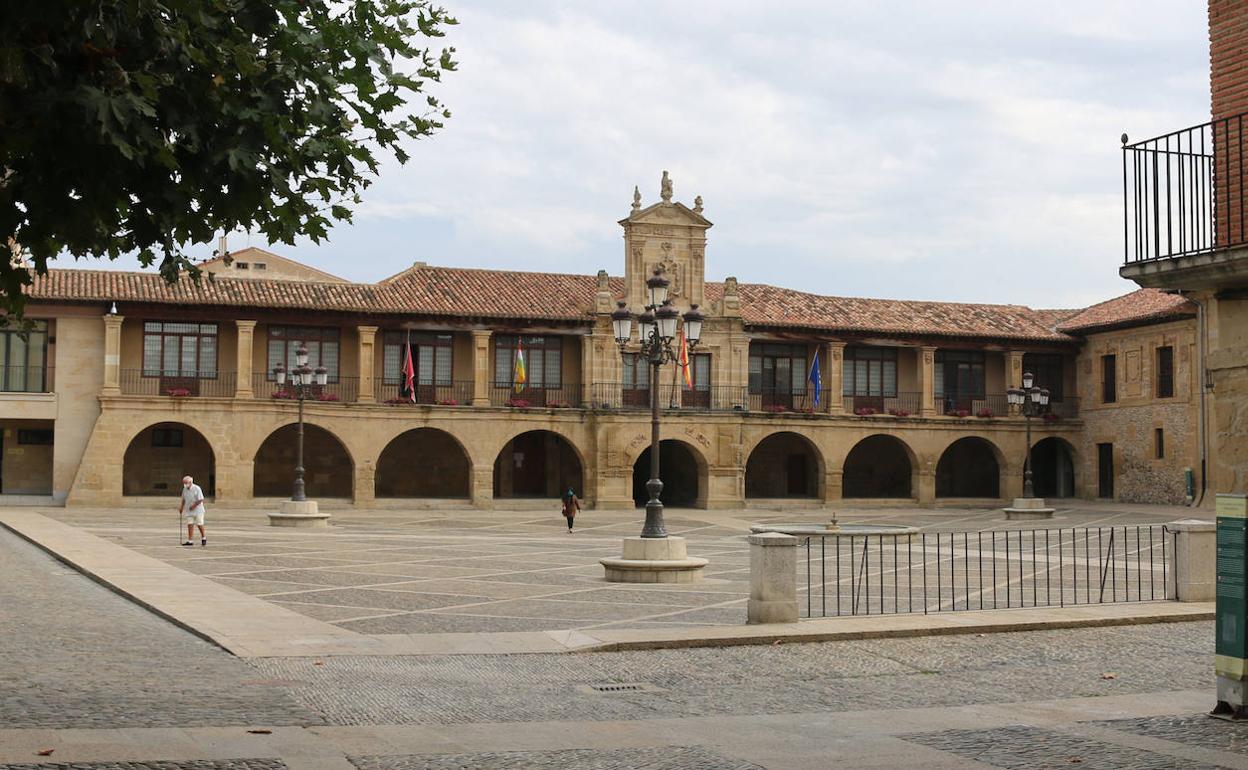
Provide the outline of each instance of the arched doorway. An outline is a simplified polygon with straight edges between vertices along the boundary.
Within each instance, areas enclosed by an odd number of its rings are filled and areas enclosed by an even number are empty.
[[[122,489],[125,496],[168,496],[178,494],[182,476],[191,475],[207,496],[215,495],[215,460],[214,453],[207,439],[195,429],[183,423],[164,422],[147,427],[132,439],[124,454]]]
[[[375,475],[375,496],[379,498],[468,498],[470,493],[471,463],[463,448],[455,438],[445,431],[425,427],[407,431],[389,442],[378,458]]]
[[[1000,498],[1000,468],[994,446],[986,440],[978,437],[966,437],[956,441],[945,450],[938,462],[936,472],[936,496],[962,498]]]
[[[552,431],[536,430],[520,434],[507,442],[497,456],[494,466],[494,498],[556,498],[571,487],[580,498],[585,496],[582,464],[576,450],[566,438]]]
[[[818,450],[807,438],[799,434],[785,431],[772,434],[763,439],[752,451],[747,462],[745,477],[745,497],[750,498],[819,497],[822,462]]]
[[[670,439],[660,441],[660,476],[664,486],[659,498],[664,505],[670,507],[696,507],[704,501],[702,474],[698,457],[690,447],[681,441]],[[649,498],[645,485],[650,477],[651,450],[648,446],[633,464],[633,498],[636,506],[644,507]]]
[[[842,471],[842,498],[913,498],[912,484],[913,468],[910,449],[897,437],[886,435],[874,435],[861,440],[848,453]]]
[[[306,494],[311,498],[350,498],[353,494],[353,463],[348,452],[336,436],[321,427],[304,423],[304,477]],[[253,495],[257,497],[288,497],[292,492],[297,456],[297,425],[291,424],[279,428],[269,435],[261,445],[254,458]]]
[[[1073,448],[1063,438],[1049,437],[1038,442],[1033,446],[1031,454],[1034,493],[1039,497],[1060,498],[1071,498],[1075,496],[1075,469]]]

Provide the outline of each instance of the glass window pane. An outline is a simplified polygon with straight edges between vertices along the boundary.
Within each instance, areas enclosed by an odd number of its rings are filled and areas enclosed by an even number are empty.
[[[339,342],[335,341],[325,341],[318,344],[318,351],[320,358],[320,365],[326,366],[329,381],[336,382],[339,377]]]
[[[401,344],[386,344],[383,349],[383,381],[387,384],[395,384],[399,382],[402,363],[402,348]]]
[[[692,374],[694,386],[696,390],[709,390],[710,384],[710,354],[698,354],[693,357],[692,366],[693,371]]]
[[[162,368],[164,376],[176,376],[180,359],[180,337],[169,335],[163,336],[163,353]]]
[[[435,382],[440,385],[451,385],[453,376],[453,351],[451,347],[445,346],[440,346],[436,348],[435,369]]]
[[[417,346],[417,383],[423,385],[433,384],[434,349],[427,345]]]
[[[549,349],[545,351],[545,386],[551,388],[558,388],[562,386],[561,367],[561,349]]]
[[[284,351],[285,345],[283,340],[270,338],[268,341],[266,374],[269,378],[273,378],[273,369],[280,363],[285,364],[285,358]]]
[[[197,372],[198,356],[198,337],[180,337],[181,343],[180,370],[179,374],[186,376],[192,376]]]
[[[883,361],[883,395],[894,398],[897,394],[896,365],[895,360]]]
[[[512,356],[513,352],[510,348],[497,347],[495,355],[495,374],[494,379],[496,385],[501,386],[512,383]]]
[[[525,371],[528,387],[544,387],[543,367],[545,351],[541,349],[527,349],[525,352]]]
[[[214,376],[216,371],[216,360],[217,356],[215,336],[205,336],[200,338],[199,343],[200,344],[198,370],[202,375]]]
[[[934,367],[934,392],[937,397],[942,397],[945,391],[944,386],[944,366],[942,362]],[[938,351],[937,358],[941,357]]]

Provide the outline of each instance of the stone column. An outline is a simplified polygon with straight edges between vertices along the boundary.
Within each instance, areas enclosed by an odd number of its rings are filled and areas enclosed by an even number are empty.
[[[494,482],[493,475],[495,466],[491,463],[483,466],[476,466],[472,467],[471,484],[471,498],[474,507],[478,509],[492,509],[494,505],[493,490]]]
[[[257,322],[253,320],[236,320],[237,336],[236,375],[235,398],[253,398],[252,370],[253,362],[254,331]]]
[[[375,371],[375,338],[378,327],[374,326],[357,326],[359,340],[358,359],[359,382],[357,402],[362,403],[375,403],[374,385]]]
[[[912,491],[919,503],[934,503],[936,496],[936,482],[935,473],[933,469],[926,467],[921,467],[914,475],[917,479],[917,488]],[[920,459],[920,463],[924,462]]]
[[[490,344],[492,332],[488,330],[472,330],[474,358],[474,386],[472,406],[490,406],[490,389],[492,374],[490,364]]]
[[[934,384],[935,366],[934,358],[936,350],[935,346],[923,346],[917,349],[918,363],[916,371],[918,377],[921,397],[920,404],[920,416],[927,417],[935,416],[941,412],[937,407]]]
[[[121,332],[124,316],[113,314],[105,314],[103,318],[105,330],[104,370],[102,395],[117,395],[121,394],[120,385],[120,362]]]
[[[1024,352],[1019,350],[1009,350],[1005,358],[1005,388],[1021,387],[1023,370],[1023,358]],[[1020,407],[1011,403],[1008,408],[1008,414],[1016,416],[1020,414]]]
[[[822,377],[824,387],[827,391],[827,412],[833,414],[843,413],[843,356],[845,343],[837,341],[826,342],[824,358],[826,362]]]
[[[1167,594],[1180,602],[1212,602],[1215,598],[1216,581],[1215,577],[1216,547],[1216,523],[1203,520],[1187,519],[1169,523],[1165,526],[1174,534],[1173,547],[1167,551],[1169,560]]]
[[[365,508],[373,507],[375,500],[375,469],[371,461],[365,461],[357,464],[354,471],[353,488],[353,502],[356,507]]]
[[[774,623],[794,623],[798,621],[796,564],[798,538],[789,535],[773,532],[749,535],[750,551],[750,595],[747,605],[747,622],[751,624]]]

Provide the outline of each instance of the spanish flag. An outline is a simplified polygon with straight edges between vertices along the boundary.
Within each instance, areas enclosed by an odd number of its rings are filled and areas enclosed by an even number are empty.
[[[678,362],[683,380],[685,389],[692,389],[693,385],[691,375],[688,349],[683,329],[680,338],[680,345],[678,357]]]
[[[516,394],[520,393],[524,388],[527,381],[527,374],[522,344],[519,338],[517,338],[517,345],[513,371],[513,389]]]

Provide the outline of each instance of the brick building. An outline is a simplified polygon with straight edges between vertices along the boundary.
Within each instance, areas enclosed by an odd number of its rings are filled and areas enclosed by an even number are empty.
[[[701,207],[673,202],[666,187],[661,201],[644,209],[636,199],[626,219],[623,275],[558,275],[417,265],[375,283],[352,283],[254,248],[206,265],[213,279],[168,285],[156,274],[54,269],[30,288],[28,312],[37,327],[26,339],[6,332],[6,377],[0,399],[3,493],[42,496],[73,505],[133,504],[173,494],[184,471],[196,476],[220,504],[267,504],[290,493],[296,405],[272,375],[303,343],[329,380],[306,405],[308,494],[316,498],[350,500],[356,505],[524,505],[572,486],[593,506],[632,506],[642,499],[649,452],[648,394],[657,387],[665,410],[662,451],[665,503],[709,507],[857,501],[997,504],[1021,494],[1026,426],[1004,397],[1028,368],[1053,395],[1053,418],[1033,422],[1038,490],[1052,496],[1180,499],[1183,468],[1192,466],[1192,312],[1183,300],[1145,291],[1076,313],[1009,306],[828,297],[738,280],[704,281],[708,222]],[[680,310],[699,304],[708,317],[691,362],[692,388],[681,387],[671,366],[652,384],[632,345],[621,355],[609,323],[618,300],[639,311],[646,276],[662,268]],[[1121,401],[1099,401],[1096,362],[1120,356]],[[1159,396],[1154,355],[1167,346],[1175,396]],[[399,400],[400,367],[409,350],[416,370],[415,404]],[[528,381],[518,390],[512,378],[519,349],[527,359]],[[1166,452],[1154,461],[1144,448],[1161,428]],[[818,399],[807,373],[818,355],[823,380]],[[1103,464],[1096,453],[1104,442],[1114,447]]]

